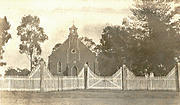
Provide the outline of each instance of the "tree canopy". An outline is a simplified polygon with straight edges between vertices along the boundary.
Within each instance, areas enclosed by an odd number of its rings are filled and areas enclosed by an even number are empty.
[[[2,18],[0,18],[0,58],[2,61],[3,57],[3,53],[5,52],[3,48],[7,42],[8,42],[11,37],[11,35],[12,34],[8,33],[9,28],[10,30],[10,26],[9,22],[8,22],[6,17]],[[6,63],[1,61],[0,64],[0,66],[6,65]]]
[[[20,42],[19,49],[20,53],[24,53],[28,55],[29,56],[31,65],[30,67],[31,71],[34,66],[33,65],[34,58],[36,60],[39,55],[41,55],[42,50],[41,49],[40,43],[41,43],[48,39],[48,37],[44,32],[43,28],[39,26],[40,22],[40,20],[37,16],[33,16],[30,15],[22,17],[21,25],[17,27],[17,31],[18,31],[17,35],[20,36],[21,44]]]
[[[28,76],[30,73],[31,72],[27,69],[22,69],[18,68],[16,69],[12,68],[8,68],[5,72],[5,76]]]
[[[176,62],[175,62],[174,58],[177,57],[180,50],[180,43],[179,28],[180,30],[179,24],[180,20],[174,21],[173,19],[176,14],[175,10],[170,4],[163,2],[137,2],[131,10],[134,15],[124,20],[122,24],[118,26],[106,26],[102,33],[102,39],[99,41],[101,42],[98,48],[101,50],[101,55],[114,59],[110,59],[111,61],[116,63],[117,66],[122,66],[122,64],[126,64],[136,75],[144,75],[151,72],[155,73],[155,75],[166,75],[172,68]],[[103,69],[111,70],[113,75],[115,71],[109,66]],[[102,63],[100,67],[105,66],[108,62]]]
[[[177,55],[178,54],[176,53],[180,51],[180,44],[179,27],[178,25],[180,21],[173,21],[173,17],[176,15],[174,9],[170,4],[163,2],[143,2],[139,3],[136,3],[135,8],[132,8],[131,10],[134,16],[134,24],[139,24],[137,25],[133,25],[136,27],[131,27],[135,30],[138,30],[137,26],[138,27],[139,27],[140,32],[134,33],[135,38],[137,39],[137,35],[141,36],[142,37],[138,42],[139,46],[134,48],[135,49],[131,50],[133,55],[131,55],[132,63],[132,70],[137,73],[135,74],[142,75],[146,73],[154,72],[156,76],[157,75],[165,75],[171,70],[175,63],[176,63],[174,59]]]

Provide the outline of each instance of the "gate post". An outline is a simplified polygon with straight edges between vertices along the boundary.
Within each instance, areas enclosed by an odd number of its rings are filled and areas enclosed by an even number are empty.
[[[84,89],[87,89],[87,75],[88,69],[88,65],[87,62],[84,66]]]
[[[44,71],[45,67],[45,63],[41,58],[40,65],[40,92],[43,92],[44,90]]]
[[[127,69],[125,65],[123,65],[122,68],[122,90],[127,90],[127,79],[126,81],[127,75]]]
[[[175,71],[176,77],[176,91],[179,91],[180,89],[180,63],[178,62],[177,61],[176,68],[176,73]]]

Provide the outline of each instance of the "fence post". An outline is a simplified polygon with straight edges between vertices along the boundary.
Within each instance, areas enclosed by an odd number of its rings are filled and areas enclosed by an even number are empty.
[[[124,64],[122,67],[122,90],[126,90],[127,88],[127,83],[126,79],[127,77],[127,73],[126,66]]]
[[[122,77],[121,75],[122,83],[122,90],[124,90],[124,74],[123,76],[124,70],[124,64],[122,67]]]
[[[61,89],[63,92],[63,76],[61,76]]]
[[[44,61],[40,61],[40,92],[43,92],[44,90],[44,86],[43,88],[44,84],[43,86],[44,75],[45,63]]]
[[[87,89],[87,77],[88,79],[87,74],[89,70],[87,63],[84,65],[84,89]]]
[[[8,81],[8,89],[6,90],[10,91],[11,89],[11,79],[7,79]]]
[[[148,89],[153,90],[153,86],[154,74],[155,73],[151,72],[149,78],[150,76],[150,88]]]
[[[149,79],[148,74],[145,74],[145,80],[146,86],[146,90],[149,90],[148,83],[149,83]]]
[[[58,92],[59,90],[59,73],[58,75]]]
[[[179,91],[180,89],[180,77],[179,79],[180,75],[180,63],[178,62],[177,61],[176,68],[176,74],[175,72],[176,76],[176,91]]]

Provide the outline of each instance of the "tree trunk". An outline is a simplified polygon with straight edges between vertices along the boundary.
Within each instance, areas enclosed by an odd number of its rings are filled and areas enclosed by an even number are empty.
[[[32,71],[32,52],[30,55],[30,71]]]

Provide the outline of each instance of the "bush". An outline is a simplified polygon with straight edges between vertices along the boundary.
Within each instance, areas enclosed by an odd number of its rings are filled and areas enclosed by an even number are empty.
[[[31,72],[27,69],[22,69],[18,68],[16,69],[12,68],[8,68],[5,72],[5,76],[28,76],[30,73]]]

